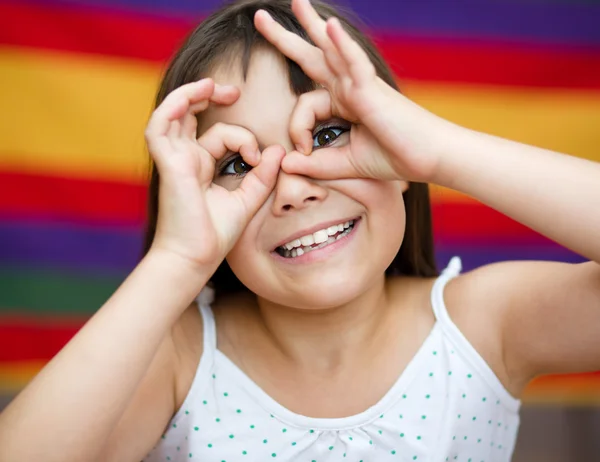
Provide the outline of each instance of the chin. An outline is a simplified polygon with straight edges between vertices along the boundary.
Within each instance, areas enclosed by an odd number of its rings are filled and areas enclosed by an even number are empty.
[[[364,264],[357,268],[353,265],[322,271],[309,270],[301,277],[271,280],[253,278],[243,278],[250,274],[238,275],[243,284],[257,296],[275,304],[290,308],[314,311],[335,308],[351,302],[365,293],[380,281],[384,276],[386,265],[371,266]]]
[[[270,300],[277,303],[291,308],[314,311],[331,309],[345,305],[351,302],[367,291],[370,287],[363,287],[346,281],[346,282],[338,284],[316,284],[299,292],[290,297],[289,291],[279,297],[275,294],[269,294],[280,299],[280,301]]]

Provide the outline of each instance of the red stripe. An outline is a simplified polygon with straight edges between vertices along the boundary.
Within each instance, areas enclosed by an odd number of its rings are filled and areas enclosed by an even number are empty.
[[[595,378],[596,380],[600,379],[600,371],[599,371],[582,374],[568,374],[552,375],[536,378],[532,383],[533,387],[539,384],[547,385],[556,384],[562,384],[566,382],[573,382],[577,379],[589,378],[590,379]]]
[[[441,42],[418,40],[407,37],[376,37],[379,48],[386,59],[400,79],[470,83],[543,87],[589,88],[596,89],[600,88],[600,49],[579,49],[556,45],[551,48],[539,46],[524,46],[487,42],[460,41],[456,40]]]
[[[75,334],[83,324],[83,320],[76,323],[69,321],[62,325],[60,320],[43,319],[15,320],[8,320],[1,317],[0,330],[0,362],[13,362],[35,360],[47,361],[57,354],[60,350]]]
[[[462,243],[479,244],[489,242],[500,245],[508,243],[528,245],[529,244],[546,244],[549,240],[516,221],[493,209],[475,201],[463,200],[455,203],[432,203],[434,233],[439,244],[458,244]]]
[[[0,215],[22,219],[60,219],[90,222],[129,224],[141,225],[145,220],[146,186],[124,183],[31,175],[5,172],[0,172],[0,190],[4,191],[0,196]]]
[[[83,9],[73,6],[63,8],[13,3],[3,3],[0,7],[0,43],[12,45],[76,52],[94,53],[156,61],[167,60],[193,26],[174,19],[160,18],[124,12],[112,13],[97,9]]]
[[[7,365],[16,365],[28,361],[48,361],[57,354],[64,345],[73,337],[83,324],[84,320],[73,320],[45,318],[23,319],[14,319],[0,318],[0,364]],[[597,383],[600,376],[600,372],[549,376],[537,379],[531,383],[526,391],[527,396],[535,397],[536,392],[541,392],[549,388],[556,392],[560,389],[566,392],[580,388],[585,385]]]
[[[142,225],[145,219],[146,197],[146,186],[138,184],[32,175],[4,172],[0,173],[0,208],[0,217],[22,220],[53,220],[105,224],[125,224]],[[477,202],[462,198],[459,202],[433,202],[434,230],[438,242],[442,244],[479,243],[492,242],[500,244],[505,243],[533,244],[547,242],[543,237],[521,224],[492,209]]]
[[[375,38],[387,59],[401,78],[417,80],[528,86],[587,88],[600,88],[600,49],[559,46],[538,46],[495,42],[421,39],[377,34]],[[163,61],[169,58],[193,26],[192,22],[126,13],[112,13],[78,8],[73,6],[62,8],[4,3],[0,8],[0,43],[12,45],[77,52],[94,53],[156,61]]]

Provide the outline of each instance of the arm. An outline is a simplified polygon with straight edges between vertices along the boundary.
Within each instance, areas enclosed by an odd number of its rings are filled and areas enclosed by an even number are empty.
[[[440,165],[431,182],[460,191],[473,197],[566,247],[596,262],[600,262],[600,164],[590,161],[511,141],[459,127],[455,128],[445,140],[445,146],[440,148]]]
[[[0,460],[75,461],[96,461],[104,450],[104,446],[133,398],[147,402],[141,395],[147,393],[158,400],[157,413],[149,423],[148,433],[140,435],[140,445],[148,450],[173,413],[173,368],[165,363],[171,357],[168,332],[171,326],[196,295],[198,289],[207,281],[210,274],[193,274],[179,261],[165,255],[149,254],[134,271],[119,289],[62,350],[14,400],[0,416]],[[145,375],[156,376],[159,370],[165,373],[151,388]],[[142,381],[147,384],[135,395]]]
[[[250,132],[234,126],[211,128],[198,139],[196,114],[210,104],[232,104],[240,95],[235,87],[217,86],[210,78],[184,85],[171,92],[152,115],[146,133],[149,150],[160,173],[159,214],[151,250],[119,289],[76,335],[17,397],[0,417],[0,461],[98,461],[101,457],[119,460],[138,457],[148,450],[172,414],[174,374],[169,330],[206,283],[256,212],[266,200],[274,187],[284,151],[281,147],[269,147],[259,154],[257,141]],[[243,153],[245,161],[256,167],[245,176],[236,190],[230,191],[213,183],[216,161],[229,151]],[[126,438],[131,434],[132,426],[146,418],[138,440],[130,445]]]
[[[322,20],[307,0],[292,0],[292,9],[314,43],[315,47],[286,30],[263,11],[256,12],[255,25],[264,37],[285,55],[299,64],[307,74],[328,91],[315,91],[310,102],[303,104],[300,100],[295,112],[301,113],[291,121],[290,134],[293,142],[302,152],[288,153],[281,165],[287,173],[304,174],[320,179],[363,178],[434,183],[460,191],[473,197],[592,260],[600,263],[600,168],[600,164],[466,129],[438,117],[409,100],[377,76],[375,68],[365,52],[350,36],[336,19]],[[353,123],[348,144],[312,152],[312,132],[315,120],[340,117]]]
[[[454,307],[465,311],[465,317],[473,328],[489,332],[483,336],[493,344],[492,349],[501,353],[494,367],[499,376],[507,378],[506,388],[518,395],[533,377],[544,374],[584,372],[600,370],[600,265],[590,262],[575,265],[555,262],[520,261],[490,264],[462,275],[448,285],[447,295]]]
[[[281,27],[264,11],[256,12],[256,28],[282,53],[299,64],[306,73],[327,90],[311,98],[312,104],[298,104],[300,115],[293,118],[290,130],[291,139],[301,152],[287,153],[281,168],[288,173],[307,175],[318,179],[359,178],[436,183],[468,194],[591,260],[582,266],[553,263],[508,263],[488,266],[461,277],[464,299],[477,308],[484,307],[491,320],[500,326],[506,364],[522,362],[517,376],[530,378],[537,373],[556,371],[600,369],[597,340],[600,336],[600,285],[598,281],[600,256],[600,164],[476,132],[445,121],[413,103],[379,78],[365,51],[352,39],[335,18],[323,21],[306,0],[292,0],[292,8],[315,45],[310,44]],[[311,133],[316,118],[340,117],[353,122],[349,143],[311,153]],[[560,335],[563,348],[560,352],[551,345]]]
[[[183,400],[178,395],[176,381],[177,372],[181,370],[178,365],[173,334],[173,329],[162,342],[149,367],[128,404],[126,409],[117,424],[111,429],[111,433],[103,447],[101,455],[97,460],[103,462],[130,462],[142,460],[160,439],[165,430],[168,423]]]
[[[464,278],[471,283],[467,290],[476,294],[474,309],[486,309],[497,314],[501,328],[501,338],[507,375],[517,382],[524,384],[537,375],[548,373],[586,372],[600,370],[600,164],[457,127],[441,156],[439,172],[432,181],[470,195],[564,246],[593,261],[581,264],[569,264],[549,262],[509,262],[491,265],[477,270]]]

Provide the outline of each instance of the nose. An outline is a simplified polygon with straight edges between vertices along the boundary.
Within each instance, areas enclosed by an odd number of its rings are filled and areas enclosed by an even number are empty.
[[[280,171],[274,191],[275,195],[272,204],[272,211],[275,216],[282,216],[288,214],[294,211],[301,210],[319,203],[326,199],[328,194],[327,189],[320,185],[310,178],[300,175],[290,174]]]

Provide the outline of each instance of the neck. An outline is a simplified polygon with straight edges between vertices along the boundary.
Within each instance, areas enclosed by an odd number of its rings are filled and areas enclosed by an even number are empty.
[[[299,366],[321,371],[333,371],[347,363],[351,358],[355,358],[359,352],[366,353],[382,342],[383,327],[389,318],[389,306],[385,280],[383,276],[357,298],[341,306],[320,310],[307,310],[295,309],[275,304],[264,299],[258,298],[258,312],[268,337],[279,351],[288,359]]]

